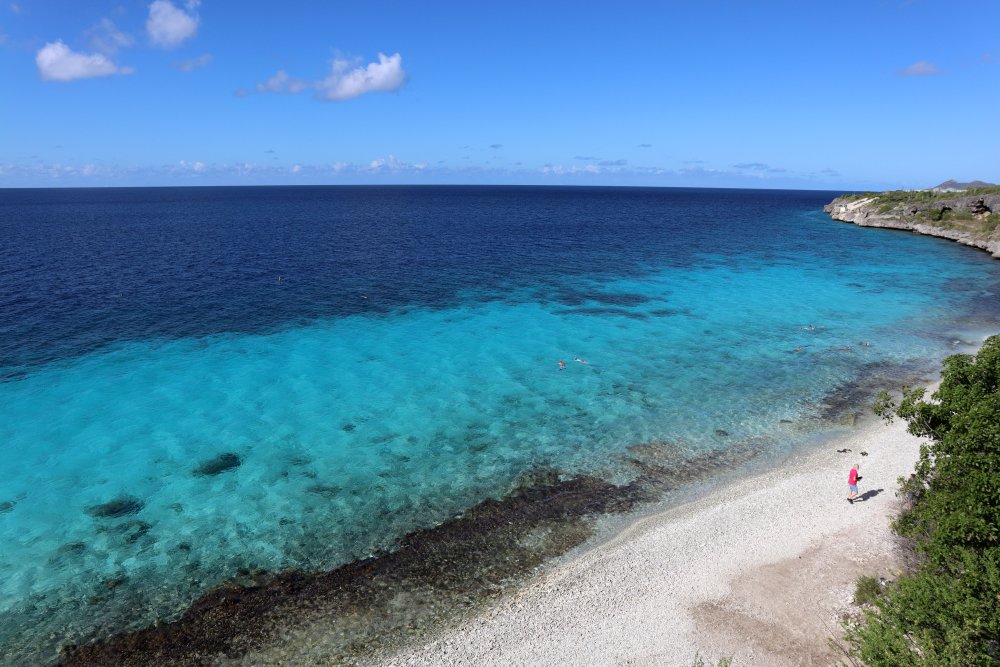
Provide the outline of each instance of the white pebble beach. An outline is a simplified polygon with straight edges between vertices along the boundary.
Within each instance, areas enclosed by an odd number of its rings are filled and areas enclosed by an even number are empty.
[[[721,486],[702,498],[636,521],[610,540],[556,564],[501,603],[424,644],[392,657],[387,665],[457,665],[483,667],[494,665],[693,665],[697,653],[712,667],[720,657],[733,657],[732,667],[837,664],[838,651],[827,639],[840,636],[840,618],[851,609],[855,582],[859,575],[893,576],[899,542],[888,526],[898,509],[897,479],[912,472],[921,446],[899,419],[891,425],[872,420],[813,451],[791,457],[773,470]],[[862,502],[847,503],[847,475],[853,463],[860,463]]]

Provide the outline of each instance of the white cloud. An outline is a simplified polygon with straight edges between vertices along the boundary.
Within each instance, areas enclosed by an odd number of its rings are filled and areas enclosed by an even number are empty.
[[[311,86],[308,82],[298,79],[290,78],[284,70],[280,70],[266,82],[257,84],[256,88],[257,92],[262,93],[272,92],[275,93],[299,93]]]
[[[175,68],[183,72],[188,72],[205,67],[211,63],[213,58],[212,54],[206,53],[199,57],[179,62],[174,65]]]
[[[111,55],[117,52],[121,48],[128,48],[134,46],[134,40],[130,35],[119,30],[113,22],[107,18],[103,18],[99,23],[88,30],[87,34],[90,38],[91,47],[107,55]]]
[[[588,174],[601,174],[622,172],[621,165],[600,165],[590,164],[582,166],[576,166],[566,167],[562,165],[555,165],[547,164],[542,167],[541,172],[547,175],[565,175]]]
[[[412,164],[399,159],[394,154],[390,154],[385,158],[374,159],[370,162],[366,170],[370,172],[380,172],[385,171],[394,172],[409,171],[413,170],[420,171],[426,168],[426,163],[422,163]]]
[[[189,170],[196,172],[203,172],[207,169],[207,165],[201,161],[197,161],[191,162],[184,160],[180,160],[179,163],[182,169]]]
[[[25,178],[32,179],[43,178],[57,180],[86,178],[87,179],[104,178],[116,175],[117,171],[115,168],[87,163],[80,165],[66,165],[59,163],[50,163],[39,161],[30,164],[0,164],[0,175],[9,175],[15,178]]]
[[[379,62],[373,62],[364,67],[340,58],[332,60],[331,73],[317,85],[320,97],[327,100],[336,101],[351,99],[370,92],[389,92],[397,90],[406,83],[406,75],[401,65],[401,55],[397,53],[391,56],[378,53]]]
[[[11,13],[18,15],[22,13],[22,7],[16,2],[12,2],[8,5]]]
[[[236,176],[245,176],[258,173],[266,174],[275,172],[260,169],[256,163],[245,162],[227,163],[217,163],[207,164],[199,160],[180,160],[174,165],[169,165],[163,168],[167,173],[198,178],[215,177],[231,175]]]
[[[197,31],[200,20],[196,10],[200,4],[200,0],[188,0],[185,6],[187,11],[177,7],[169,0],[155,0],[149,6],[149,14],[146,24],[147,31],[151,41],[154,45],[169,49],[177,46],[186,40],[194,36]]]
[[[61,41],[46,43],[36,54],[36,64],[43,79],[53,81],[65,81],[106,76],[117,74],[128,74],[134,71],[132,68],[120,67],[103,54],[85,54],[74,52]]]
[[[258,93],[290,93],[295,94],[310,89],[316,90],[316,96],[327,101],[341,101],[351,99],[372,92],[389,92],[397,90],[406,83],[407,77],[401,65],[401,55],[397,53],[391,56],[379,53],[377,62],[361,65],[359,60],[334,59],[331,64],[331,71],[323,80],[313,82],[291,77],[284,71],[280,70],[268,80],[255,86]]]
[[[914,63],[905,68],[896,71],[897,76],[904,76],[908,77],[915,76],[928,76],[940,74],[941,70],[933,64],[923,60]]]
[[[291,169],[292,174],[297,174],[301,172],[303,167],[299,164],[294,164]]]

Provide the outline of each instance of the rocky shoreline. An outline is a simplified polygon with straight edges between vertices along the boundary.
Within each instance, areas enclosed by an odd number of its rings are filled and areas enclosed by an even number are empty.
[[[1000,188],[975,188],[966,192],[942,193],[931,191],[870,193],[839,196],[823,208],[835,220],[853,223],[862,226],[907,230],[922,234],[945,238],[990,252],[993,257],[1000,258]]]
[[[630,446],[623,458],[636,469],[636,480],[622,486],[594,477],[566,477],[549,468],[528,473],[514,490],[499,500],[487,499],[445,523],[404,536],[397,550],[350,563],[329,571],[241,571],[195,601],[179,618],[141,629],[103,637],[92,637],[61,648],[56,663],[59,667],[213,665],[237,660],[255,664],[301,664],[330,661],[343,665],[367,664],[424,641],[466,614],[479,613],[527,581],[539,566],[577,547],[593,536],[593,521],[597,516],[623,514],[679,488],[678,478],[689,485],[746,464],[761,455],[758,443],[750,441],[689,459],[672,443],[655,441]]]

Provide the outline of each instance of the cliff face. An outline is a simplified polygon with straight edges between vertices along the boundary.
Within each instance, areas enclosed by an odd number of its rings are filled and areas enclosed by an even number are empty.
[[[860,195],[844,195],[834,200],[823,208],[833,219],[865,226],[908,230],[923,234],[947,238],[968,245],[987,250],[993,257],[1000,258],[1000,188],[983,188],[964,193],[946,193],[926,191],[912,192],[901,191]]]

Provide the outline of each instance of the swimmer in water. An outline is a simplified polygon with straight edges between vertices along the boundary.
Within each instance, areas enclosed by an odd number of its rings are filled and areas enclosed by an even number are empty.
[[[575,357],[574,360],[575,361],[582,364],[587,365],[589,365],[589,362],[578,357]]]
[[[565,370],[566,366],[564,361],[560,359],[558,362],[559,369],[561,370]]]

